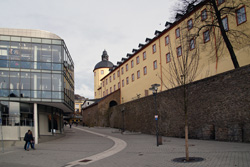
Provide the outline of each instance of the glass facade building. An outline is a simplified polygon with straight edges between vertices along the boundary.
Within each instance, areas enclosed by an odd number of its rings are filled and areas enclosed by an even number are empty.
[[[0,115],[2,126],[19,126],[23,127],[27,126],[34,127],[36,123],[34,122],[37,118],[38,132],[41,132],[38,135],[46,134],[46,132],[56,132],[62,132],[62,115],[66,113],[70,113],[74,111],[74,64],[69,52],[63,39],[56,35],[47,31],[37,30],[9,29],[0,28]],[[33,113],[37,111],[38,116],[36,118]],[[22,137],[23,133],[16,137],[18,138]],[[43,128],[42,126],[47,127],[47,131]],[[44,116],[47,118],[47,123]]]

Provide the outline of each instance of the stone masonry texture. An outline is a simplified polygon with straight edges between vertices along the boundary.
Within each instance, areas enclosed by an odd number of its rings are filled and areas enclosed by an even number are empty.
[[[250,142],[250,66],[246,66],[235,70],[230,71],[192,83],[187,85],[188,93],[188,116],[189,138],[197,139],[240,142]],[[140,132],[148,134],[156,134],[156,123],[154,116],[156,113],[154,99],[152,95],[119,105],[120,99],[120,91],[116,91],[102,100],[96,105],[88,107],[87,109],[83,110],[83,119],[84,123],[90,126],[109,126],[115,128],[124,128],[129,131]],[[157,112],[159,116],[158,125],[160,135],[172,137],[178,137],[183,138],[184,134],[183,87],[178,87],[173,89],[157,93],[156,99],[157,103]],[[116,101],[118,105],[109,108],[110,101]]]

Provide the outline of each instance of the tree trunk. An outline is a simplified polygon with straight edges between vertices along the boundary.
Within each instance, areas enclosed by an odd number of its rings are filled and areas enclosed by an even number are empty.
[[[219,25],[223,39],[226,45],[231,57],[232,63],[233,61],[234,68],[239,68],[239,64],[232,45],[226,34],[222,21],[220,11],[219,11],[215,0],[211,0],[212,5],[215,11],[216,16],[218,20]]]
[[[185,147],[186,157],[186,161],[189,161],[189,152],[188,147],[189,149],[188,144],[188,126],[186,123],[185,128]]]

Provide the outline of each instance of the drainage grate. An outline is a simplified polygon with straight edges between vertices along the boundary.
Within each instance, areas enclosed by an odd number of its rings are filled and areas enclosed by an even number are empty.
[[[199,162],[204,160],[204,158],[198,157],[189,157],[189,162],[188,160],[187,162],[185,157],[180,157],[182,158],[176,158],[171,161],[177,162],[184,163]]]
[[[85,162],[85,163],[93,160],[85,159],[78,162]]]

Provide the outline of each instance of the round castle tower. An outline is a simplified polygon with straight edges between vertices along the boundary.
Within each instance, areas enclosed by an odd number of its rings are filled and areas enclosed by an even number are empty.
[[[102,97],[101,94],[102,96],[101,85],[101,79],[109,73],[110,69],[112,69],[114,65],[113,64],[113,63],[109,61],[109,57],[106,50],[104,50],[102,56],[101,55],[102,60],[98,63],[95,66],[93,71],[94,73],[94,98],[97,99]]]

